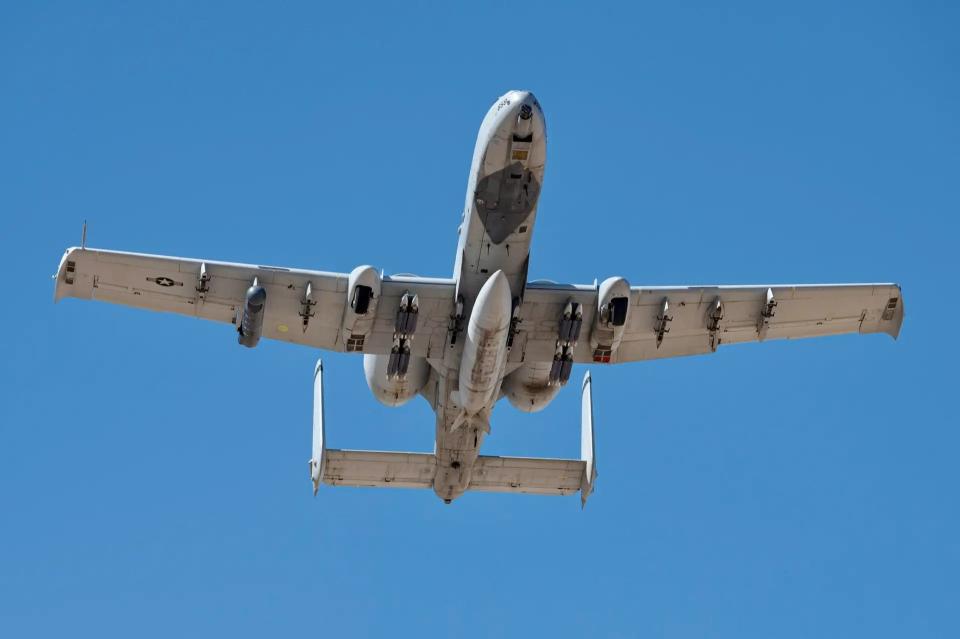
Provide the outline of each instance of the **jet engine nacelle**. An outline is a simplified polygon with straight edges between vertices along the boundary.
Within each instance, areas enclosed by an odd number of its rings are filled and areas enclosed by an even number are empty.
[[[388,378],[387,373],[390,356],[386,355],[364,354],[364,371],[367,384],[376,399],[385,405],[393,407],[401,405],[407,402],[421,391],[428,381],[430,366],[424,357],[411,357],[405,378],[401,380],[399,377]]]
[[[619,346],[628,320],[630,305],[630,285],[623,277],[612,277],[605,280],[600,286],[598,294],[598,306],[591,332],[590,341],[593,352],[593,358],[595,362],[607,363],[611,361],[611,356]]]
[[[549,376],[552,362],[531,362],[524,365],[507,375],[503,380],[502,391],[512,405],[519,410],[530,413],[537,412],[543,409],[552,401],[562,387],[557,384],[549,384]]]

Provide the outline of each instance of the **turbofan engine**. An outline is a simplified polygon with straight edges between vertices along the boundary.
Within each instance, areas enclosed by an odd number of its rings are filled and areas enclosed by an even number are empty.
[[[428,381],[430,366],[424,357],[410,357],[406,374],[402,376],[388,376],[389,355],[364,354],[364,371],[367,384],[376,399],[383,404],[392,407],[402,405],[418,394]]]
[[[552,362],[537,362],[535,363],[527,363],[506,376],[503,381],[502,390],[512,405],[519,410],[530,413],[540,411],[550,403],[559,391],[562,386],[549,383],[549,376]]]

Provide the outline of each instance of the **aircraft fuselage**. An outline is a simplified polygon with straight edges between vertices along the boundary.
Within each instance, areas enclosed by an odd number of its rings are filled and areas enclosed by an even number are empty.
[[[489,415],[499,396],[507,361],[507,349],[512,313],[521,300],[526,282],[529,251],[544,172],[546,151],[546,127],[541,107],[532,93],[513,90],[496,101],[482,121],[472,161],[454,269],[458,300],[462,305],[463,336],[447,350],[442,362],[432,362],[438,376],[436,439],[437,471],[434,482],[435,493],[448,502],[465,492],[484,436],[489,432]]]

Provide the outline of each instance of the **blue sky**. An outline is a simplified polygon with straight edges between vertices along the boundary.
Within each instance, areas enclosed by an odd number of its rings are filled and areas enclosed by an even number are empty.
[[[955,637],[960,635],[960,526],[955,322],[960,165],[958,11],[951,3],[806,3],[776,8],[765,2],[723,8],[674,3],[577,6],[538,2],[324,6],[320,3],[59,3],[7,3],[0,24],[0,252],[7,280],[0,373],[0,625],[5,636],[252,636],[512,635],[694,637]],[[446,507],[430,491],[309,490],[312,350],[269,342],[243,350],[230,327],[75,300],[53,306],[51,276],[65,247],[78,243],[84,218],[94,247],[343,271],[368,262],[388,271],[448,276],[476,130],[490,102],[510,88],[533,89],[547,113],[549,153],[530,276],[583,283],[619,274],[638,284],[896,281],[903,285],[907,315],[900,341],[874,336],[730,347],[711,356],[594,369],[600,479],[586,512],[577,499],[471,494]],[[328,440],[335,447],[431,450],[433,421],[425,401],[392,410],[377,404],[364,385],[360,358],[326,353]],[[579,446],[578,391],[572,383],[545,412],[529,417],[499,404],[487,453],[575,457]]]

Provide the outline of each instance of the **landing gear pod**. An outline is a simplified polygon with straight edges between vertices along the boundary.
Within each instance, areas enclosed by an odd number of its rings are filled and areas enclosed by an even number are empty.
[[[238,343],[249,348],[255,347],[258,343],[262,333],[264,310],[266,299],[266,291],[255,278],[253,283],[246,292],[241,319],[238,329]]]
[[[381,277],[372,266],[359,266],[350,273],[348,281],[347,298],[347,304],[344,314],[342,332],[346,352],[363,352],[365,338],[371,331],[381,290]]]
[[[623,277],[612,277],[605,280],[600,286],[598,296],[598,307],[591,333],[590,339],[593,352],[593,361],[601,363],[609,363],[613,354],[619,346],[628,320],[630,304],[630,285]]]
[[[553,362],[528,362],[512,372],[505,377],[502,386],[502,391],[513,407],[521,411],[529,413],[537,412],[545,408],[555,397],[561,389],[561,384],[550,384],[550,375]]]
[[[404,404],[417,395],[425,386],[429,377],[430,367],[425,358],[408,356],[408,362],[406,373],[402,378],[396,375],[390,376],[390,355],[364,354],[363,368],[368,388],[379,402],[387,406],[394,407]]]

